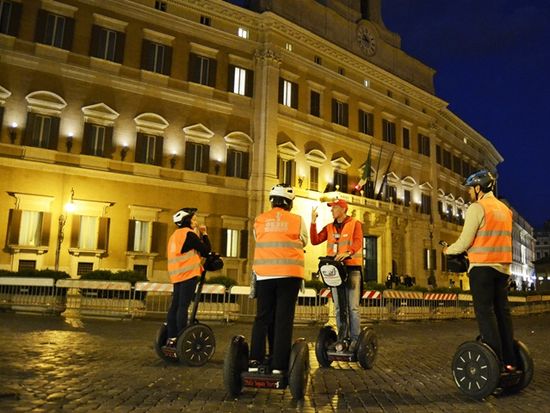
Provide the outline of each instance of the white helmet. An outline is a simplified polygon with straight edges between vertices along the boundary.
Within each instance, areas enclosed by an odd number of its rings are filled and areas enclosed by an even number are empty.
[[[183,226],[183,222],[185,217],[192,216],[197,210],[197,208],[181,208],[177,213],[173,215],[173,221],[178,227],[182,227]]]
[[[291,201],[294,200],[295,196],[294,192],[292,187],[282,184],[278,184],[274,186],[273,186],[269,194],[270,201],[274,196],[285,198]]]

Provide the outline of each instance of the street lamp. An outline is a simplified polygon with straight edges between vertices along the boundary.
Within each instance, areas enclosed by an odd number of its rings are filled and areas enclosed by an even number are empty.
[[[59,221],[58,230],[56,251],[55,260],[55,271],[59,271],[59,263],[61,246],[64,238],[64,228],[67,217],[62,213],[59,217]],[[70,200],[64,207],[64,212],[68,214],[74,212],[75,206],[73,201],[74,195],[74,190],[72,187],[71,190]]]

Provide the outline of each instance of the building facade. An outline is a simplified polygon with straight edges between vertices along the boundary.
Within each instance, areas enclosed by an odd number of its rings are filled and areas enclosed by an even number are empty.
[[[179,207],[192,206],[199,208],[199,220],[208,226],[214,249],[226,256],[223,274],[247,284],[253,245],[251,231],[254,218],[268,207],[268,190],[279,181],[293,185],[298,195],[293,209],[309,222],[311,208],[338,196],[350,203],[350,213],[364,224],[365,279],[381,282],[389,272],[414,276],[418,285],[448,285],[451,275],[446,272],[438,241],[454,241],[459,234],[468,199],[462,184],[465,176],[482,167],[494,170],[503,159],[491,143],[451,112],[433,89],[433,70],[400,50],[400,37],[383,26],[380,1],[302,1],[299,8],[291,0],[247,2],[246,7],[219,0],[106,0],[98,3],[85,0],[0,0],[0,241],[5,247],[0,253],[0,269],[59,268],[75,277],[92,269],[134,269],[145,272],[150,280],[167,281],[165,243],[173,228],[171,216]],[[317,272],[317,257],[325,255],[325,246],[306,246],[306,274]],[[323,203],[317,223],[324,226],[331,218],[330,209]],[[459,277],[456,284],[467,288],[466,277]]]

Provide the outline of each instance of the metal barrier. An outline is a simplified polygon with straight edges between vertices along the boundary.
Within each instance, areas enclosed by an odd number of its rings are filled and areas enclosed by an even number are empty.
[[[47,278],[7,277],[0,277],[0,308],[11,309],[17,311],[25,311],[60,314],[65,308],[63,293],[55,288],[55,280]]]
[[[382,307],[382,300],[383,296],[382,292],[378,291],[371,290],[363,291],[360,302],[360,310],[361,320],[366,322],[376,320],[388,319],[389,315],[387,307]]]
[[[113,281],[79,280],[73,279],[63,279],[57,281],[56,287],[60,289],[66,289],[66,308],[65,315],[72,316],[97,316],[120,317],[124,318],[130,316],[130,311],[132,295],[132,290],[130,282]]]
[[[470,319],[475,318],[475,313],[473,305],[473,299],[471,295],[467,294],[458,294],[457,300],[458,304],[458,308],[461,314],[460,318],[468,318]]]
[[[319,310],[317,290],[311,288],[307,288],[299,292],[295,311],[295,315],[294,322],[299,323],[306,324],[317,323],[319,319]]]
[[[173,285],[169,283],[143,282],[136,282],[134,289],[134,298],[132,302],[131,313],[132,317],[154,316],[165,317],[171,302],[173,289]]]
[[[452,319],[460,317],[460,311],[458,307],[457,294],[451,293],[424,293],[424,303],[429,309],[431,319]]]
[[[389,313],[389,318],[393,320],[406,320],[429,319],[430,313],[429,308],[424,306],[423,296],[423,292],[386,290],[383,293],[384,305]]]

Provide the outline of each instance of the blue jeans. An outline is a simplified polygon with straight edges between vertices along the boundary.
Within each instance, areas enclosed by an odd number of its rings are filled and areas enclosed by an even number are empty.
[[[349,272],[345,288],[348,304],[350,335],[351,340],[357,340],[361,331],[360,320],[359,306],[361,286],[360,287],[361,279],[361,272],[357,270]],[[335,312],[337,327],[339,331],[342,329],[340,318],[340,307],[338,301],[338,297],[336,288],[332,288],[332,294],[335,306]]]

